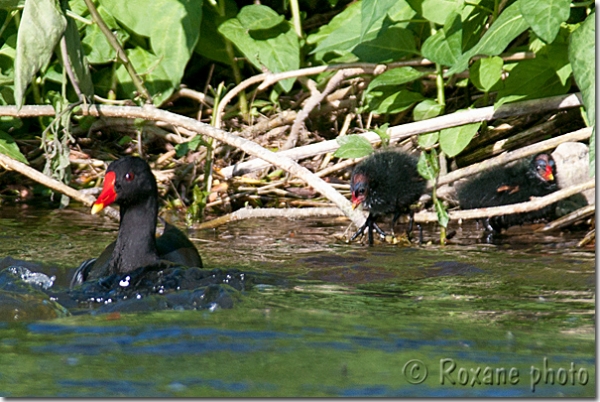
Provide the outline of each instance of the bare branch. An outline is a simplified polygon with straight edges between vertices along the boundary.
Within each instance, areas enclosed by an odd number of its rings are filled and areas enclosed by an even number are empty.
[[[6,169],[14,170],[27,177],[55,191],[66,195],[71,198],[80,202],[89,207],[95,202],[95,198],[91,196],[82,193],[32,168],[1,153],[0,154],[0,164]],[[118,219],[119,215],[118,211],[111,207],[107,207],[103,212],[107,215],[114,219]]]
[[[540,209],[561,200],[591,188],[595,188],[595,180],[592,179],[584,183],[566,188],[552,193],[546,196],[537,198],[531,201],[497,207],[481,208],[477,209],[454,211],[449,211],[449,216],[450,220],[487,218],[490,217],[518,213],[527,212]],[[437,213],[422,211],[414,215],[415,222],[432,222],[437,221]]]
[[[579,93],[526,101],[503,105],[495,110],[493,106],[454,113],[422,121],[414,122],[389,128],[387,132],[390,136],[390,143],[399,141],[414,135],[437,131],[442,129],[476,122],[487,121],[512,116],[516,116],[570,108],[582,106]],[[338,149],[339,145],[336,140],[329,140],[289,150],[278,152],[278,154],[296,160],[302,159],[326,153],[333,152]],[[254,159],[222,169],[221,173],[227,178],[248,173],[270,167],[269,163],[259,159]],[[373,132],[367,132],[360,135],[373,144],[378,144],[381,140],[379,135]]]
[[[509,152],[476,164],[460,169],[454,171],[442,176],[438,180],[438,186],[456,181],[461,178],[467,177],[485,170],[498,166],[541,152],[554,148],[560,144],[565,142],[585,140],[591,136],[592,128],[587,127],[582,129],[566,134]]]
[[[217,218],[199,225],[195,226],[195,229],[212,229],[227,223],[246,219],[261,218],[302,218],[320,216],[332,217],[333,216],[344,216],[343,212],[339,209],[334,207],[329,208],[325,207],[318,207],[316,208],[300,208],[294,209],[284,208],[263,208],[257,209],[243,208],[226,215],[221,216]]]

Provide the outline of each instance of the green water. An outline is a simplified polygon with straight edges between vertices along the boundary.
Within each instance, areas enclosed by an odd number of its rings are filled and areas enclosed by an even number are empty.
[[[595,396],[595,250],[574,247],[581,234],[532,235],[518,230],[494,245],[483,244],[473,224],[461,227],[451,245],[444,248],[433,245],[405,247],[390,245],[365,246],[340,242],[335,238],[346,229],[347,220],[243,221],[212,231],[190,232],[208,268],[236,267],[244,271],[275,274],[283,280],[242,293],[233,309],[210,311],[166,311],[132,314],[78,315],[52,319],[0,323],[0,396],[108,397],[198,396],[419,396],[428,397],[451,396]],[[78,262],[97,254],[115,237],[117,225],[76,207],[65,211],[5,208],[0,209],[0,255],[45,263],[44,272],[57,277],[56,286],[65,286]],[[425,228],[425,241],[437,238],[433,226]]]

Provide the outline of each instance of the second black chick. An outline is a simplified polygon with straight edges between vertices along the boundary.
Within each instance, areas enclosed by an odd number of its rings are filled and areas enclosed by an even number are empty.
[[[529,201],[533,197],[541,197],[556,191],[558,187],[555,179],[556,173],[555,162],[549,154],[541,153],[531,158],[523,159],[510,166],[493,168],[477,175],[457,187],[457,194],[461,209],[469,209],[491,207],[513,204]],[[498,232],[511,226],[534,222],[544,219],[553,219],[555,204],[534,211],[498,216],[487,218],[485,224],[487,230]]]
[[[417,158],[407,153],[397,150],[388,150],[373,154],[359,163],[352,173],[350,187],[352,195],[351,201],[354,209],[362,203],[369,211],[369,215],[364,225],[350,238],[351,242],[368,228],[369,245],[373,245],[373,228],[384,238],[385,234],[375,222],[377,217],[393,213],[392,229],[401,214],[409,213],[410,219],[408,233],[412,231],[413,214],[410,208],[411,204],[417,202],[425,190],[426,182],[419,174],[417,170]]]

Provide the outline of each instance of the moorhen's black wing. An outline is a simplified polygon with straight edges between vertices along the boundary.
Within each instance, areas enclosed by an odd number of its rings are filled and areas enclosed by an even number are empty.
[[[202,260],[197,250],[193,244],[183,232],[176,227],[164,221],[165,228],[163,234],[157,240],[157,249],[160,259],[169,261],[182,266],[203,268]]]

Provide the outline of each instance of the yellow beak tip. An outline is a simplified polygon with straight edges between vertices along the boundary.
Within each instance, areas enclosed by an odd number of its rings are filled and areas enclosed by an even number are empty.
[[[91,211],[91,214],[94,215],[100,212],[104,207],[104,205],[102,204],[93,204]]]

